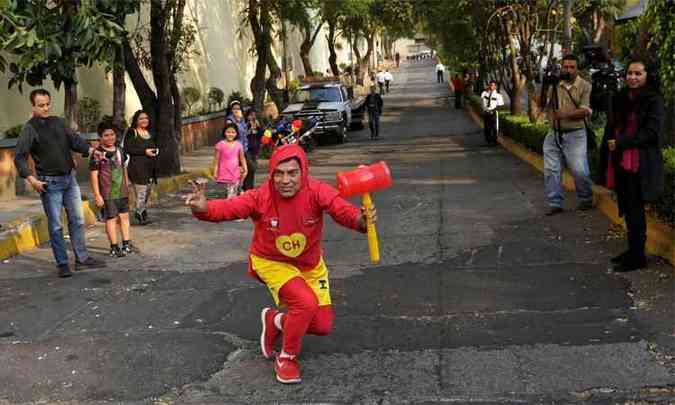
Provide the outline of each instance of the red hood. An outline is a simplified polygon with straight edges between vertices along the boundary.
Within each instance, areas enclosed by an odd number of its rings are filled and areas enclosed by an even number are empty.
[[[293,158],[297,158],[300,162],[301,170],[301,189],[307,187],[309,175],[309,165],[307,157],[303,149],[299,146],[294,144],[284,145],[276,149],[269,160],[269,181],[270,190],[274,196],[278,196],[278,193],[274,187],[273,180],[273,173],[280,162]]]

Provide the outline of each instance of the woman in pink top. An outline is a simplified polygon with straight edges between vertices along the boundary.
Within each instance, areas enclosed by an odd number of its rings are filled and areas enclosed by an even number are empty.
[[[226,192],[226,198],[232,198],[239,194],[242,179],[246,177],[247,171],[247,166],[242,144],[238,140],[240,135],[236,124],[228,123],[223,130],[224,140],[219,141],[215,146],[213,170],[215,181],[224,187]]]

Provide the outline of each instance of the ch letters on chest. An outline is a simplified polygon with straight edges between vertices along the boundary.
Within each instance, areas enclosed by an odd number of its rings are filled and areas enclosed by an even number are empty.
[[[290,235],[283,235],[276,238],[275,243],[278,251],[284,255],[293,258],[297,257],[303,253],[306,246],[306,238],[304,234],[300,233],[294,233]]]

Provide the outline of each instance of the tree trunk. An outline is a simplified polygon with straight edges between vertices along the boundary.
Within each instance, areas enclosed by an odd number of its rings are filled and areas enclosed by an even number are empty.
[[[337,55],[335,45],[336,40],[335,36],[336,36],[336,22],[328,22],[329,32],[326,38],[327,40],[329,52],[329,62],[332,72],[334,76],[339,76],[340,72],[337,62]]]
[[[271,45],[267,31],[267,27],[263,22],[268,12],[267,7],[265,2],[260,2],[257,0],[249,0],[248,13],[247,18],[254,37],[255,48],[257,57],[255,74],[251,81],[250,87],[253,98],[254,106],[257,111],[262,111],[265,99],[266,85],[267,59],[269,55],[268,49]]]
[[[313,68],[311,64],[310,55],[309,55],[312,47],[315,42],[324,22],[320,22],[315,28],[313,34],[309,26],[303,29],[303,41],[300,48],[301,58],[305,72],[306,77],[313,76]]]
[[[128,41],[124,41],[123,45],[125,69],[128,74],[141,103],[143,109],[150,114],[153,122],[156,122],[157,116],[157,99],[154,92],[147,82],[143,74],[137,59],[132,50]]]
[[[277,106],[280,111],[285,108],[283,96],[283,89],[277,86],[277,82],[282,76],[282,72],[271,52],[271,49],[268,49],[267,62],[267,66],[270,72],[270,76],[266,82],[266,88],[270,96]]]
[[[162,7],[162,3],[154,0],[151,4],[151,24],[150,43],[153,80],[157,91],[157,114],[155,125],[158,146],[161,152],[158,159],[157,172],[158,176],[170,176],[180,173],[180,164],[175,122],[175,112],[171,87],[171,71],[170,62],[167,58],[168,50],[166,32],[166,25],[168,21],[168,13],[166,8]]]
[[[74,130],[78,130],[79,124],[78,126],[77,95],[77,83],[74,81],[67,80],[69,81],[64,81],[64,115],[67,125]]]
[[[312,67],[309,54],[312,44],[310,44],[307,38],[304,39],[300,47],[300,54],[303,67],[306,77],[310,77],[314,75],[313,67]]]
[[[526,86],[528,94],[528,116],[531,123],[534,123],[538,121],[540,114],[540,109],[537,101],[536,86],[534,80],[528,80]]]
[[[125,80],[124,57],[124,53],[122,49],[117,50],[117,60],[115,68],[113,70],[113,105],[112,118],[115,126],[120,129],[124,127],[125,117],[125,101],[126,85]]]

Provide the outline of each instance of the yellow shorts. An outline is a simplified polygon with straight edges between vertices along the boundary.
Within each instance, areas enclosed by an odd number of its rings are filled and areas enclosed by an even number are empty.
[[[250,257],[252,268],[258,276],[268,287],[274,300],[276,305],[280,305],[278,293],[282,286],[291,279],[295,277],[302,277],[314,292],[317,297],[320,306],[329,305],[331,304],[330,292],[328,276],[328,270],[322,257],[316,268],[306,272],[302,272],[296,267],[287,263],[272,261],[252,255]]]

